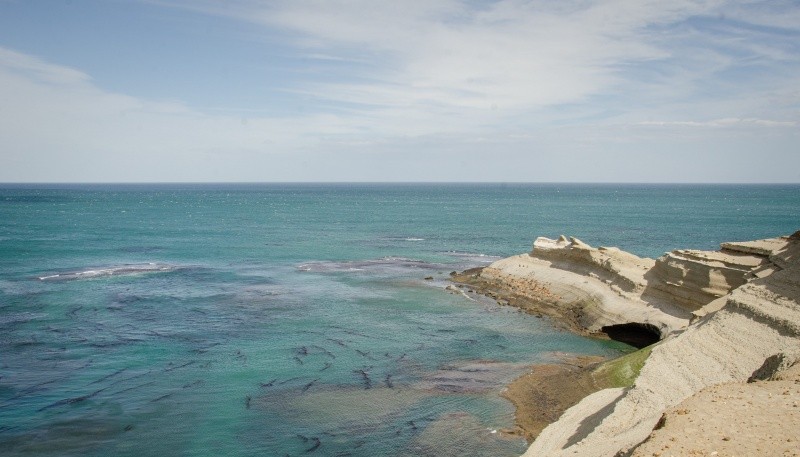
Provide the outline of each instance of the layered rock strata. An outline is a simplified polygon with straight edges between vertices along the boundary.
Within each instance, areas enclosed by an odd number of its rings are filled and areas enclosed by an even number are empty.
[[[754,277],[756,272],[769,271],[768,266],[772,264],[768,258],[768,251],[763,246],[780,247],[780,239],[774,239],[748,243],[752,245],[760,244],[763,249],[749,248],[744,243],[723,243],[721,251],[676,250],[668,253],[656,260],[654,267],[647,275],[649,287],[648,293],[653,296],[669,300],[689,311],[696,311],[712,301],[725,295]]]
[[[677,250],[666,254],[657,260],[642,258],[613,247],[594,248],[577,239],[562,236],[556,240],[541,237],[534,241],[532,252],[499,260],[468,277],[456,278],[511,301],[522,301],[521,306],[566,322],[575,330],[586,334],[609,333],[616,326],[634,324],[661,337],[686,326],[692,318],[707,313],[703,308],[755,276],[754,272],[766,271],[770,265],[765,244],[751,246],[727,242],[721,251]],[[780,245],[780,240],[774,240],[774,246]]]
[[[655,327],[666,339],[655,346],[632,387],[601,390],[587,397],[564,413],[559,420],[544,429],[525,456],[628,456],[653,432],[664,412],[705,388],[721,384],[769,378],[795,364],[800,353],[800,236],[799,232],[791,236],[753,242],[725,243],[720,252],[674,251],[656,261],[637,257],[614,248],[593,248],[575,239],[537,239],[532,252],[499,261],[472,275],[474,280],[536,303],[548,314],[572,315],[574,324],[588,332],[596,332],[615,324],[636,323]],[[694,323],[688,325],[694,312]]]

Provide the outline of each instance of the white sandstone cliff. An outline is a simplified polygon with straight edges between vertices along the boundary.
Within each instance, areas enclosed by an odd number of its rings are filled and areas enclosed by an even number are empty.
[[[795,363],[800,353],[800,231],[791,236],[753,242],[723,244],[721,252],[673,251],[655,262],[637,258],[613,249],[593,249],[578,241],[538,239],[531,255],[516,256],[491,265],[484,272],[500,281],[522,277],[532,279],[557,295],[556,302],[573,306],[577,299],[592,297],[586,324],[590,329],[611,321],[641,321],[656,325],[667,338],[653,348],[633,387],[626,389],[609,389],[597,392],[566,411],[560,419],[546,428],[526,452],[524,456],[627,456],[647,438],[665,411],[709,386],[769,377],[779,370]],[[690,326],[684,328],[692,311],[698,316]]]
[[[594,248],[577,239],[562,236],[557,240],[540,237],[535,241],[531,252],[500,260],[483,269],[480,275],[481,279],[509,290],[518,295],[551,308],[571,313],[581,330],[591,333],[600,332],[606,326],[635,323],[654,328],[663,336],[686,326],[694,314],[701,315],[707,313],[702,308],[745,282],[754,272],[771,264],[764,253],[752,249],[748,252],[738,244],[726,244],[725,249],[719,252],[680,250],[668,253],[657,260],[642,258],[613,247]]]

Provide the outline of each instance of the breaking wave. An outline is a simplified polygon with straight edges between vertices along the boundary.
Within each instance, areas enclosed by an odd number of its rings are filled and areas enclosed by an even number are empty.
[[[458,258],[464,261],[472,263],[491,263],[501,259],[501,257],[497,256],[489,255],[481,253],[475,253],[455,251],[448,251],[444,253],[449,256]]]
[[[301,264],[296,267],[298,271],[317,272],[355,272],[369,270],[412,269],[417,269],[432,270],[445,268],[445,264],[434,263],[418,260],[400,257],[385,257],[379,259],[352,261],[317,261]]]
[[[57,273],[49,275],[39,276],[38,279],[42,281],[61,281],[87,279],[110,276],[136,275],[145,273],[174,271],[180,267],[162,263],[147,263],[145,264],[127,264],[105,267]]]

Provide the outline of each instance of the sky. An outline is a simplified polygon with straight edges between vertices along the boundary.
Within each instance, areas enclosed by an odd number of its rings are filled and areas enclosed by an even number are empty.
[[[346,0],[0,0],[0,182],[673,182],[800,183],[800,0],[695,0]]]

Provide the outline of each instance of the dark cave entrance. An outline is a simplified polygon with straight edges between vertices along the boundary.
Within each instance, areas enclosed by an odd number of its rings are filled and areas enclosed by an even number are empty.
[[[623,324],[611,325],[602,327],[601,330],[613,340],[625,343],[640,349],[655,343],[661,339],[661,333],[657,327],[651,324],[631,322]]]

